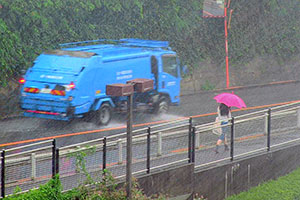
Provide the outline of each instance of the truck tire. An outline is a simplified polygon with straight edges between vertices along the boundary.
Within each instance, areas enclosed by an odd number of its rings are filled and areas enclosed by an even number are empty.
[[[96,115],[96,111],[91,111],[89,112],[84,114],[83,116],[83,120],[86,122],[94,122],[95,117]]]
[[[110,122],[112,114],[111,107],[109,104],[105,103],[103,103],[100,108],[96,111],[96,115],[95,117],[97,126],[98,125],[106,125]]]
[[[169,106],[170,102],[168,97],[164,96],[163,96],[159,99],[158,103],[155,104],[154,109],[154,114],[157,114],[158,115],[167,113],[169,109]]]

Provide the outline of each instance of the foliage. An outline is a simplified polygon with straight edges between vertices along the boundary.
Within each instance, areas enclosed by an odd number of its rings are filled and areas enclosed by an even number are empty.
[[[113,177],[110,171],[107,170],[101,171],[103,179],[99,182],[95,182],[91,177],[86,168],[86,157],[91,154],[95,153],[96,149],[93,145],[92,147],[87,147],[83,149],[79,149],[75,152],[70,154],[70,157],[75,157],[76,161],[76,165],[79,169],[79,172],[83,172],[87,176],[87,181],[85,182],[77,188],[75,188],[67,192],[62,193],[62,185],[58,175],[57,175],[47,183],[44,185],[40,185],[38,189],[30,190],[29,192],[23,193],[19,187],[16,187],[13,195],[5,198],[11,200],[41,200],[39,199],[48,200],[111,200],[127,200],[126,189],[126,185],[122,185],[117,183]],[[153,199],[162,200],[167,199],[160,195],[156,198],[149,198],[143,194],[143,193],[138,187],[137,181],[133,177],[132,186],[132,200],[148,200]]]
[[[260,185],[254,188],[252,188],[247,192],[243,192],[237,195],[234,195],[228,198],[225,199],[228,200],[262,200],[260,199],[269,200],[273,200],[277,199],[284,200],[291,200],[300,199],[300,168],[287,175],[279,178],[277,179],[279,180],[273,180],[266,183]]]
[[[138,38],[170,41],[172,48],[177,51],[184,63],[190,67],[198,67],[197,62],[205,60],[211,60],[224,66],[224,19],[205,19],[201,17],[203,0],[172,0],[168,1],[156,0],[130,0],[126,1],[112,0],[26,0],[0,0],[0,62],[1,66],[0,85],[4,86],[9,79],[19,74],[22,69],[26,69],[31,66],[34,59],[43,51],[56,47],[61,43],[102,38],[114,39],[125,38]],[[229,34],[229,51],[230,61],[234,63],[246,62],[258,55],[273,55],[280,60],[288,59],[290,56],[299,54],[300,38],[300,11],[299,0],[287,0],[283,1],[271,0],[232,1],[230,8],[234,9]]]
[[[20,193],[20,189],[16,189],[14,194],[11,196],[4,199],[15,200],[42,200],[40,199],[47,200],[58,200],[56,199],[63,200],[67,200],[69,196],[69,194],[63,194],[62,191],[62,186],[58,175],[57,175],[47,183],[43,185],[40,186],[39,189],[31,190],[29,192],[22,194],[18,194],[19,191]]]
[[[94,181],[90,175],[86,168],[86,160],[85,158],[89,155],[94,154],[96,151],[96,147],[93,146],[91,147],[88,146],[83,149],[79,150],[80,148],[81,147],[77,148],[77,149],[77,151],[73,152],[75,153],[71,153],[67,156],[70,158],[71,157],[75,157],[76,161],[76,171],[84,173],[87,179],[85,183],[86,184],[90,184],[94,182]]]
[[[20,46],[20,41],[16,34],[9,30],[9,29],[3,20],[0,17],[0,35],[1,33],[0,42],[0,73],[0,85],[2,85],[6,86],[7,82],[7,81],[13,74],[13,73],[17,72],[20,67],[20,65],[24,65],[24,60],[22,56],[22,52]]]
[[[232,27],[230,31],[231,51],[232,52],[231,56],[236,62],[248,60],[252,58],[256,55],[273,55],[279,59],[287,60],[295,53],[299,53],[300,25],[299,20],[297,20],[300,16],[299,10],[300,6],[299,1],[295,0],[280,1],[274,0],[254,0],[252,1],[242,0],[238,3],[235,1],[233,6],[234,10],[234,14],[232,22]]]
[[[105,170],[105,174],[103,174],[104,178],[100,183],[91,183],[95,186],[92,190],[92,188],[83,186],[83,185],[78,188],[79,194],[80,195],[76,196],[77,199],[102,200],[125,200],[127,199],[126,192],[126,185],[121,186],[117,184],[115,180],[109,171]],[[152,199],[154,198],[149,198],[143,194],[143,192],[138,188],[138,184],[134,178],[132,185],[132,199],[135,200],[147,200]],[[160,196],[159,197],[154,199],[162,200],[166,198]]]
[[[72,192],[72,198],[75,199],[99,200],[125,200],[127,199],[125,187],[126,185],[120,186],[113,177],[110,171],[106,169],[101,172],[102,181],[98,182],[94,181],[89,173],[86,168],[86,157],[96,152],[96,146],[88,146],[83,149],[70,154],[69,157],[75,157],[76,161],[76,166],[80,172],[84,173],[87,179],[84,183],[77,188],[76,192]],[[132,200],[148,200],[149,198],[144,195],[141,190],[139,190],[137,182],[134,178],[132,184]],[[163,200],[164,198],[160,196],[158,199]],[[92,185],[94,187],[88,187]]]

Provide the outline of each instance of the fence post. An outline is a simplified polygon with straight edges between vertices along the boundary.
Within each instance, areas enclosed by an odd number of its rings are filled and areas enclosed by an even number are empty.
[[[192,162],[192,156],[191,152],[192,146],[192,117],[190,117],[189,120],[189,125],[188,140],[188,153],[189,163]]]
[[[268,129],[267,136],[267,151],[270,151],[270,141],[271,127],[271,109],[269,109],[268,112],[268,127],[267,131]]]
[[[228,174],[226,169],[225,176],[225,198],[229,197],[228,196]]]
[[[75,172],[78,173],[80,173],[80,167],[76,164]],[[82,147],[79,145],[77,145],[76,148],[79,149]]]
[[[196,149],[200,149],[200,133],[198,132],[199,133],[195,133],[195,147]]]
[[[161,156],[162,154],[162,133],[160,132],[157,133],[158,147],[157,152],[157,156]]]
[[[54,178],[56,174],[56,163],[55,165],[56,161],[56,154],[55,156],[56,152],[56,141],[57,140],[53,139],[52,144],[52,178]]]
[[[5,198],[5,150],[2,150],[1,155],[1,197],[4,198]]]
[[[195,139],[196,129],[194,126],[192,129],[192,161],[194,164],[195,160]]]
[[[106,139],[107,141],[106,137],[104,137],[103,142],[103,171],[105,175],[105,171],[104,171],[106,168],[106,152],[107,148],[106,147],[107,143]]]
[[[122,164],[123,160],[123,153],[122,155],[123,151],[122,139],[119,139],[117,143],[118,145],[118,156],[119,154],[118,164]]]
[[[266,113],[265,116],[265,128],[264,135],[267,135],[268,133],[268,113]]]
[[[300,128],[300,107],[297,111],[297,128]]]
[[[31,174],[31,178],[33,181],[36,177],[36,160],[35,153],[32,153],[31,156],[31,163],[32,169]]]
[[[60,158],[59,153],[59,148],[56,148],[56,174],[60,173],[59,172],[59,163],[60,165],[59,160],[59,156]]]
[[[150,149],[151,135],[151,129],[152,128],[148,127],[147,136],[147,167],[146,165],[147,169],[147,172],[149,175],[150,171]]]
[[[234,117],[232,117],[231,122],[231,147],[230,151],[231,161],[233,161],[234,153]]]

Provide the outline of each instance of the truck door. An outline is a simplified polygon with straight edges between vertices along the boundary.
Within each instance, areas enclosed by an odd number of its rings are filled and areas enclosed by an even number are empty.
[[[169,94],[171,99],[170,99],[172,103],[179,103],[180,87],[180,83],[181,77],[180,79],[179,63],[177,62],[176,55],[172,54],[165,54],[161,56],[162,62],[162,72],[159,79],[160,84],[160,88],[162,92],[165,92]]]

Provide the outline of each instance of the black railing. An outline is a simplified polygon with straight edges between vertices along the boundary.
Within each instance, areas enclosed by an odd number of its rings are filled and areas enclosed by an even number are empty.
[[[104,137],[103,142],[103,162],[102,166],[103,168],[103,173],[105,174],[106,165],[106,161],[107,155],[106,157],[107,153],[107,139],[108,138]]]
[[[189,139],[183,144],[186,145],[183,149],[187,148],[187,154],[180,154],[185,156],[186,160],[190,163],[194,163],[197,161],[195,156],[196,154],[196,142],[197,126],[193,125],[193,120],[189,117],[188,124],[180,125],[179,126],[172,124],[170,128],[166,128],[163,130],[168,130],[173,127],[177,127],[182,128],[184,133],[181,137]],[[145,151],[144,147],[146,147],[146,157],[144,161],[146,165],[144,169],[148,175],[151,171],[151,167],[157,168],[157,163],[155,167],[152,161],[154,162],[151,156],[152,144],[157,145],[150,140],[156,136],[158,142],[159,140],[158,138],[160,134],[158,130],[153,130],[151,126],[143,130],[147,133],[138,135],[146,138],[141,149]],[[63,154],[60,149],[56,145],[56,140],[52,140],[52,151],[51,160],[52,177],[61,172],[60,171],[60,154],[65,155],[66,153]],[[97,139],[97,141],[103,142],[99,144],[102,146],[101,153],[102,151],[102,169],[104,173],[107,166],[108,160],[107,154],[113,142],[106,140],[113,137],[105,137],[102,139]],[[5,197],[6,193],[5,183],[6,177],[6,166],[7,160],[6,150],[2,150],[1,155],[1,198]],[[230,121],[231,123],[227,126],[231,126],[230,143],[230,160],[233,161],[235,156],[235,131],[236,123],[240,122],[233,117]],[[267,147],[263,147],[269,152],[271,148],[271,109],[267,109],[267,125]],[[201,125],[201,131],[206,130],[212,130],[211,125],[209,125],[206,127]],[[9,159],[13,157],[10,154]],[[159,156],[156,160],[155,161],[159,160]],[[114,151],[118,151],[115,148]],[[174,155],[178,155],[175,152]],[[72,149],[74,146],[72,144]],[[156,143],[159,145],[159,142]],[[169,139],[172,140],[172,138]],[[166,166],[166,164],[163,165]]]
[[[147,132],[148,133],[147,136],[147,164],[146,169],[147,167],[147,172],[149,175],[150,171],[150,162],[151,156],[150,158],[151,154],[151,148],[150,150],[151,146],[151,129],[152,128],[148,127]]]
[[[1,153],[1,197],[4,198],[5,196],[5,151],[4,149]]]
[[[271,141],[270,142],[271,138],[271,109],[269,109],[268,112],[267,128],[267,150],[270,151],[270,147]]]
[[[234,126],[234,117],[232,117],[231,122],[231,145],[230,152],[231,162],[233,160],[234,156],[234,129],[235,131]]]

